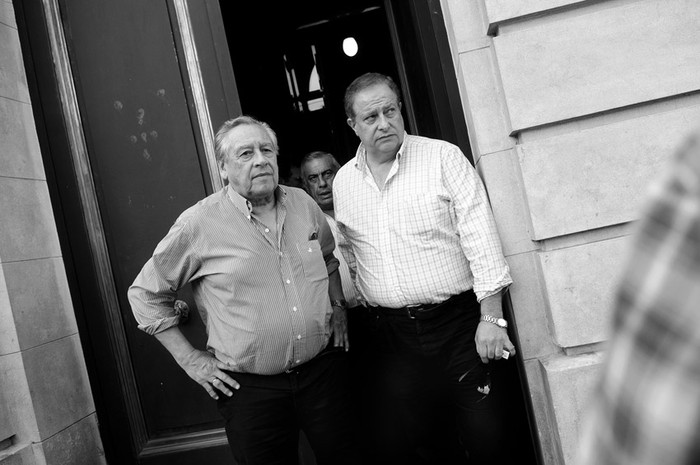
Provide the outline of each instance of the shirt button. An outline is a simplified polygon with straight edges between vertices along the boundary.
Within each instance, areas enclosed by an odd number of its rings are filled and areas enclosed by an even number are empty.
[[[288,278],[286,281],[287,284],[290,284],[291,282]]]
[[[299,340],[303,337],[301,335],[297,335],[297,339]]]
[[[295,307],[297,306],[293,307],[293,311],[296,312],[297,311],[297,307]]]
[[[265,228],[265,232],[268,233],[269,233],[270,229],[269,231],[269,228]]]
[[[301,363],[301,360],[296,360],[295,364],[296,363],[297,364]]]
[[[308,251],[310,253],[314,252],[313,251],[312,248],[309,248]]]

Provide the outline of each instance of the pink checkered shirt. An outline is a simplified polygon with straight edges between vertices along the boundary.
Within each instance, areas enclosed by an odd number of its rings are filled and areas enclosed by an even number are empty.
[[[382,189],[378,188],[367,166],[365,149],[361,144],[354,158],[338,171],[333,184],[336,221],[349,242],[342,250],[356,274],[356,287],[367,304],[397,308],[412,304],[439,303],[454,295],[473,288],[479,300],[496,293],[511,284],[509,268],[503,256],[501,246],[484,187],[476,172],[458,147],[447,142],[407,134]]]

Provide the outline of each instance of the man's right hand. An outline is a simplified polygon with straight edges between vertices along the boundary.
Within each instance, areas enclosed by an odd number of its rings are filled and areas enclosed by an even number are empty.
[[[171,354],[177,362],[190,377],[203,387],[213,399],[218,399],[217,390],[229,397],[233,395],[231,388],[235,390],[240,388],[239,384],[222,370],[231,370],[229,365],[216,359],[211,353],[195,349],[185,337],[176,325],[156,334],[155,336]]]
[[[230,398],[233,394],[232,389],[236,390],[241,387],[237,382],[222,370],[227,369],[231,369],[229,365],[216,359],[210,352],[192,349],[192,351],[180,359],[177,360],[179,364],[191,378],[201,385],[213,399],[218,399],[217,390]]]

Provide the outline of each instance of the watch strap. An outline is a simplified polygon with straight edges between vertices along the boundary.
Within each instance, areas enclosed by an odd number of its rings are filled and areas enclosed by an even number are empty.
[[[482,315],[480,321],[491,323],[498,326],[502,328],[507,328],[508,325],[506,320],[502,318],[498,318],[491,315],[486,314]]]

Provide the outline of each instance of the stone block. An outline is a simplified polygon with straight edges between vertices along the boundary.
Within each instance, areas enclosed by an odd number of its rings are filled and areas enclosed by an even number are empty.
[[[17,352],[20,350],[14,319],[10,302],[10,297],[6,286],[3,268],[0,261],[0,356]]]
[[[34,409],[22,357],[20,352],[0,356],[0,389],[4,394],[4,401],[7,408],[8,422],[12,425],[17,443],[31,443],[39,440],[39,433]]]
[[[49,258],[6,263],[2,265],[20,347],[23,350],[77,333],[77,327],[63,262],[61,258]]]
[[[92,414],[49,438],[39,445],[47,464],[95,465],[107,465],[98,429],[96,415]]]
[[[0,452],[0,465],[45,465],[45,462],[38,462],[35,456],[32,444],[20,444],[18,445],[14,445],[8,449]]]
[[[33,117],[31,105],[6,98],[0,96],[0,176],[14,177],[34,179],[45,179],[41,155]]]
[[[681,0],[670,2],[663,0],[648,0],[633,2],[622,2],[603,8],[592,8],[589,14],[565,15],[559,20],[544,21],[500,35],[494,41],[512,127],[516,131],[694,91],[700,90],[700,61],[696,58],[700,46],[700,4],[694,0]]]
[[[531,239],[532,235],[531,231],[532,227],[525,198],[518,158],[515,150],[508,150],[487,155],[481,157],[478,166],[479,171],[486,186],[501,240],[504,254],[508,256],[533,250],[538,247]]]
[[[0,211],[0,217],[3,221],[0,225],[0,261],[4,262],[61,256],[61,253],[48,190],[46,182],[13,178],[0,178]]]
[[[447,30],[452,30],[454,35],[457,49],[460,53],[486,46],[491,43],[487,35],[487,25],[482,3],[478,1],[442,0],[442,6],[443,14],[445,18]]]
[[[499,82],[491,48],[485,48],[465,53],[460,55],[460,68],[466,93],[464,105],[467,110],[467,119],[474,128],[474,133],[470,135],[476,161],[482,155],[509,149],[514,146],[514,140],[509,136],[510,132],[509,121]]]
[[[8,401],[5,394],[0,389],[0,444],[15,435],[16,428],[14,423],[14,419],[9,413],[8,405]],[[0,449],[0,453],[3,451]]]
[[[0,97],[5,97],[25,103],[30,103],[30,100],[19,38],[17,29],[7,25],[0,23],[0,63],[2,63],[0,70]]]
[[[563,348],[568,348],[605,341],[609,335],[610,316],[615,294],[626,257],[628,241],[627,236],[540,253],[540,261],[544,278],[555,342]]]
[[[557,462],[566,465],[572,464],[577,451],[580,422],[584,410],[589,403],[600,374],[600,369],[603,358],[601,352],[570,357],[556,357],[542,362],[545,373],[545,378],[556,421],[556,431],[558,431],[563,458],[563,462]]]
[[[487,12],[488,20],[492,26],[507,20],[511,20],[536,13],[540,13],[565,6],[584,3],[590,0],[530,0],[526,1],[498,0],[484,0]]]
[[[539,266],[537,254],[533,252],[506,257],[511,270],[511,274],[514,281],[510,288],[510,292],[516,329],[519,339],[517,346],[525,360],[539,358],[561,352],[560,348],[555,344],[551,329],[548,322],[545,297],[543,293],[544,286]]]
[[[46,439],[61,431],[95,411],[84,360],[78,336],[75,335],[36,347],[22,352],[26,375],[36,417],[40,440]]]
[[[535,433],[540,444],[543,458],[543,464],[554,465],[563,464],[562,452],[557,431],[556,419],[553,411],[553,407],[544,377],[544,370],[540,361],[536,359],[534,360],[525,361],[524,365],[533,409],[532,413],[535,419],[536,429]]]
[[[17,27],[14,10],[13,6],[11,2],[7,0],[2,0],[0,3],[0,24],[8,26],[16,29]]]
[[[700,106],[696,105],[558,135],[552,137],[526,142],[519,146],[522,175],[534,233],[532,239],[540,240],[627,222],[637,219],[649,184],[686,136],[700,122]]]

